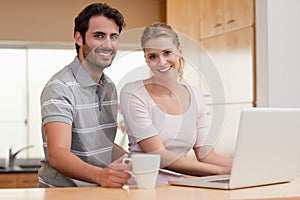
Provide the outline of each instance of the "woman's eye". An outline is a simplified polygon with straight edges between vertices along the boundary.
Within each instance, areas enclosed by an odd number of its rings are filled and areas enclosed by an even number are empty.
[[[147,58],[151,59],[149,60],[153,60],[157,57],[155,55],[151,55]]]
[[[165,53],[165,55],[169,55],[173,52],[169,51],[165,51],[164,55]]]

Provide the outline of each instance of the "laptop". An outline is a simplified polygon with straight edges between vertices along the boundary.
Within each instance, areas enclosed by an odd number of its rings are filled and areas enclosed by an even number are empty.
[[[231,174],[199,177],[185,178],[169,180],[169,184],[174,185],[199,187],[223,189],[233,189],[288,182],[297,176],[297,168],[300,155],[300,148],[299,144],[300,138],[300,108],[260,108],[246,108],[241,111],[239,126]]]

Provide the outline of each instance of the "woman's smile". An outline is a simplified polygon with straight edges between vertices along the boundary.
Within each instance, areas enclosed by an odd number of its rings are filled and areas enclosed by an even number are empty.
[[[169,71],[172,67],[170,65],[169,67],[161,68],[163,69],[158,69],[158,72],[164,73]]]

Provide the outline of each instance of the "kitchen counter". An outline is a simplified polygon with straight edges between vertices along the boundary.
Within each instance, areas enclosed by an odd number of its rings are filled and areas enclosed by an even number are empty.
[[[15,165],[14,167],[9,169],[5,169],[5,161],[4,159],[0,159],[0,174],[9,173],[37,173],[39,168],[41,164],[40,165],[41,158],[33,158],[29,159],[19,158],[15,160]]]
[[[94,200],[104,199],[109,200],[141,200],[139,199],[148,200],[166,200],[164,199],[180,200],[184,199],[188,200],[211,199],[220,199],[224,200],[229,199],[274,199],[272,200],[300,199],[300,175],[295,180],[289,183],[276,184],[272,185],[234,190],[229,191],[223,190],[188,187],[184,187],[165,185],[158,186],[154,189],[146,190],[138,189],[135,187],[126,187],[117,189],[98,187],[64,188],[50,188],[44,189],[40,188],[32,189],[4,189],[0,190],[0,199],[11,200],[55,200],[59,199],[68,200],[79,200],[83,199]]]

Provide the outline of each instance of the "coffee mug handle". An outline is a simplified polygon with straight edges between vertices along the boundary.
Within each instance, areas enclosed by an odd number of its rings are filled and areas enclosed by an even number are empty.
[[[132,165],[132,159],[130,158],[123,158],[122,163],[123,164],[128,164]],[[132,172],[132,171],[125,170],[123,171],[128,173],[133,177],[135,177],[133,173]]]
[[[122,164],[128,164],[132,165],[132,159],[130,158],[123,158],[122,160]]]

